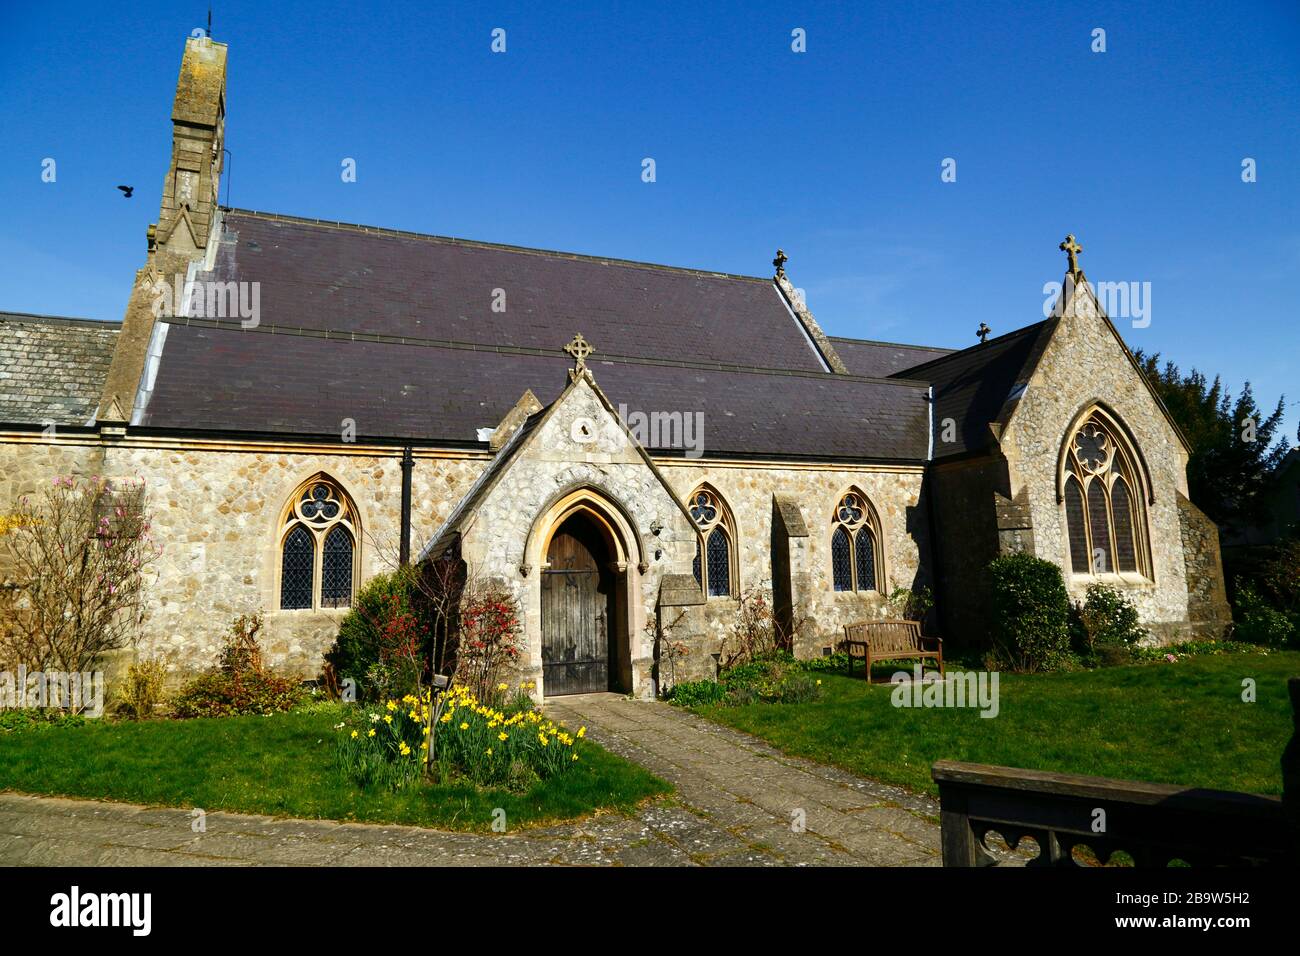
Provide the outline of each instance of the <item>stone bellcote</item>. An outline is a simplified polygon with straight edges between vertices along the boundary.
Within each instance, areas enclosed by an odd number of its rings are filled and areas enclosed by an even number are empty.
[[[171,158],[164,180],[158,222],[147,229],[148,250],[144,266],[137,271],[96,418],[101,427],[119,428],[130,420],[146,365],[148,352],[158,319],[158,289],[176,288],[176,281],[185,282],[190,265],[202,259],[218,216],[218,199],[223,160],[227,47],[206,37],[189,37],[186,41],[172,112],[173,128]]]
[[[204,249],[218,201],[223,160],[227,47],[206,37],[189,37],[186,42],[172,113],[173,135],[171,161],[164,180],[158,224],[150,230],[150,252],[159,247],[178,252]]]

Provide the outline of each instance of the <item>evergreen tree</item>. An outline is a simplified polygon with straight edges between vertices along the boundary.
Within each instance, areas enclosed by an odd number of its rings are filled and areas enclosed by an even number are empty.
[[[1265,521],[1267,514],[1263,494],[1272,473],[1290,449],[1285,436],[1273,444],[1283,420],[1285,401],[1281,397],[1270,416],[1263,417],[1248,381],[1235,399],[1217,375],[1211,384],[1196,368],[1186,375],[1171,361],[1161,366],[1159,353],[1148,355],[1139,350],[1134,356],[1191,446],[1187,472],[1190,497],[1216,524],[1240,528]]]

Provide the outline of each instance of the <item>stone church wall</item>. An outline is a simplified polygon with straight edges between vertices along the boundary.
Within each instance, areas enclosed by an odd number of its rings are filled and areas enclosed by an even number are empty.
[[[361,581],[396,565],[401,495],[400,451],[385,452],[219,450],[213,447],[148,448],[132,443],[111,443],[106,446],[0,444],[0,511],[22,494],[30,494],[60,474],[146,480],[155,535],[163,548],[149,592],[149,613],[139,653],[163,656],[177,673],[210,667],[233,618],[261,610],[266,622],[263,645],[269,664],[306,676],[315,676],[346,609],[280,611],[277,604],[278,518],[297,485],[321,471],[338,481],[353,499],[361,518]],[[446,517],[486,464],[486,457],[429,457],[417,449],[412,479],[413,547],[416,551]]]
[[[1064,506],[1058,501],[1056,478],[1062,444],[1067,430],[1088,404],[1103,402],[1130,430],[1150,472],[1156,499],[1146,506],[1154,581],[1107,574],[1105,581],[1125,591],[1138,607],[1143,623],[1159,637],[1168,638],[1188,632],[1188,572],[1183,553],[1183,536],[1178,507],[1179,493],[1186,494],[1185,452],[1174,430],[1122,348],[1098,316],[1069,314],[1060,322],[1003,437],[1002,447],[1009,460],[1013,494],[1018,495],[1027,488],[1037,555],[1061,565],[1072,601],[1082,599],[1092,577],[1071,572]]]
[[[886,597],[895,589],[930,585],[921,563],[928,558],[928,527],[921,497],[922,475],[920,469],[781,465],[777,463],[662,462],[662,471],[677,495],[683,499],[705,481],[724,499],[735,520],[738,543],[738,579],[732,586],[738,596],[754,588],[773,588],[773,494],[788,500],[799,509],[807,529],[806,550],[807,585],[795,592],[796,654],[801,657],[817,656],[841,639],[844,624],[892,616]],[[883,536],[885,590],[880,592],[837,592],[833,590],[830,563],[831,519],[840,497],[854,485],[867,495],[877,511]],[[709,598],[701,613],[700,638],[706,670],[736,621],[739,599]]]
[[[1178,504],[1189,587],[1189,618],[1193,637],[1200,639],[1219,639],[1224,637],[1231,624],[1231,610],[1227,597],[1221,559],[1219,531],[1217,526],[1187,498],[1179,493]]]

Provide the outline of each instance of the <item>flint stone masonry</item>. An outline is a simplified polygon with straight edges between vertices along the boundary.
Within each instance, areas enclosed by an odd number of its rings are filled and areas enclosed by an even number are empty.
[[[1034,531],[1034,553],[1061,566],[1071,600],[1081,600],[1093,576],[1074,574],[1070,568],[1064,506],[1057,498],[1056,476],[1063,440],[1083,412],[1094,403],[1103,403],[1130,429],[1148,468],[1156,499],[1145,504],[1154,580],[1138,581],[1106,574],[1106,582],[1123,590],[1136,604],[1144,624],[1165,637],[1186,633],[1189,613],[1188,578],[1177,499],[1186,493],[1186,453],[1176,431],[1086,292],[1079,292],[1046,347],[1002,439],[1015,499],[1026,492]]]

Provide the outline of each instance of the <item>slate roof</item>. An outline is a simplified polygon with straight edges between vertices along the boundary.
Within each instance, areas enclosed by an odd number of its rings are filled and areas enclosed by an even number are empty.
[[[872,377],[888,377],[907,369],[949,354],[953,350],[934,347],[880,342],[839,337],[831,337],[832,345],[851,374]]]
[[[824,369],[771,280],[370,228],[318,222],[233,210],[225,215],[225,228],[232,240],[221,245],[215,279],[260,282],[262,322],[323,330],[344,330],[499,346],[558,349],[580,331],[602,354],[655,359],[677,357],[696,361],[812,371]],[[492,311],[497,288],[505,292],[505,311]]]
[[[51,421],[59,425],[84,426],[94,418],[111,361],[120,323],[6,312],[0,312],[0,423],[42,425]]]
[[[546,405],[560,394],[573,360],[560,350],[579,330],[598,350],[587,362],[610,401],[633,412],[702,412],[705,455],[924,461],[929,437],[924,385],[887,378],[831,374],[771,280],[327,223],[230,210],[211,280],[260,283],[259,327],[241,330],[237,320],[179,319],[169,322],[152,394],[134,423],[145,427],[338,436],[343,418],[354,419],[358,438],[418,440],[479,446],[476,430],[496,426],[528,387]],[[505,290],[506,312],[492,311],[495,289]],[[679,441],[648,442],[656,451],[681,447]]]
[[[476,430],[497,425],[529,387],[545,406],[561,393],[573,360],[561,351],[523,353],[477,348],[336,339],[211,324],[169,324],[155,388],[140,426],[339,435],[343,419],[353,419],[358,438],[436,439],[456,444],[477,445]],[[630,422],[634,412],[703,412],[702,443],[706,455],[925,460],[928,437],[925,385],[812,372],[797,373],[688,367],[650,362],[598,360],[588,359],[596,381],[615,406],[625,405]],[[683,431],[662,429],[657,442],[651,434],[646,447],[664,451],[682,448]]]
[[[995,441],[988,424],[999,420],[1008,403],[1018,400],[1056,323],[1049,319],[896,373],[896,377],[931,382],[935,393],[935,430],[934,457],[938,459],[985,450]],[[948,417],[956,422],[956,441],[942,442],[943,423]]]

